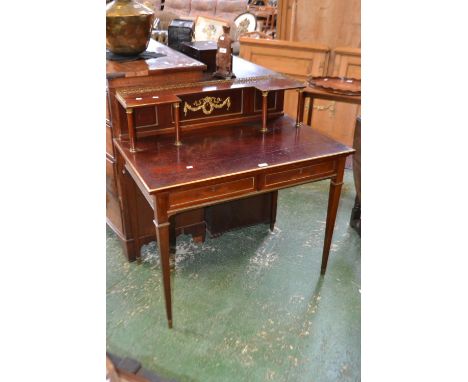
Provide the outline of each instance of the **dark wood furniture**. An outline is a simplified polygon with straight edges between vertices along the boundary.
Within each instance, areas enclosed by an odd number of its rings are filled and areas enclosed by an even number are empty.
[[[216,63],[217,41],[193,41],[191,42],[183,42],[181,45],[181,51],[185,54],[207,65],[206,71],[210,73],[215,72],[216,68]]]
[[[209,134],[204,134],[199,131],[185,134],[183,146],[175,146],[172,137],[144,138],[139,141],[138,153],[131,152],[129,142],[115,140],[118,168],[129,175],[124,182],[134,184],[131,195],[127,195],[128,211],[134,211],[132,218],[138,220],[137,209],[133,206],[134,194],[138,188],[154,211],[154,221],[161,259],[168,324],[172,328],[172,312],[170,270],[169,266],[171,217],[179,213],[199,207],[212,205],[229,200],[235,200],[317,180],[331,179],[321,271],[323,275],[326,269],[343,177],[345,160],[354,150],[336,142],[306,126],[297,127],[295,121],[285,115],[269,121],[268,132],[263,133],[259,122],[252,122],[221,128],[211,129]]]
[[[212,76],[204,72],[207,66],[168,47],[152,40],[148,49],[165,55],[165,57],[143,61],[135,61],[123,63],[107,61],[106,158],[107,191],[106,196],[107,222],[121,240],[125,254],[129,261],[137,259],[141,246],[156,239],[153,223],[153,212],[140,192],[135,194],[135,205],[139,216],[138,225],[131,217],[126,205],[125,195],[129,192],[117,181],[116,152],[113,139],[127,140],[131,130],[134,142],[138,137],[157,135],[173,134],[175,122],[174,103],[176,99],[170,89],[188,85],[215,88],[220,82],[210,82]],[[256,207],[258,201],[234,202],[230,205],[219,205],[208,208],[194,209],[173,217],[173,235],[190,234],[197,241],[204,241],[208,222],[211,234],[220,234],[226,230],[263,222],[270,223],[276,214],[275,195],[262,195],[262,205],[268,205],[275,210],[265,211]],[[261,114],[262,98],[254,89],[244,89],[237,92],[244,99],[258,98],[254,110],[246,114],[239,100],[233,101],[228,111],[218,109],[211,115],[205,115],[202,108],[198,112],[186,111],[196,118],[186,122],[185,112],[181,111],[180,123],[183,129],[188,122],[191,129],[206,126],[214,126],[239,120],[258,120]],[[164,99],[151,98],[152,103],[147,105],[129,103],[128,110],[122,108],[117,98],[117,92],[125,88],[129,94],[145,89],[159,89],[164,86],[167,91]],[[234,70],[238,73],[239,83],[248,81],[250,77],[265,77],[273,73],[241,59],[234,59]],[[270,94],[267,98],[268,113],[272,116],[282,115],[282,95]],[[222,219],[227,209],[237,211],[237,218]],[[196,93],[184,99],[192,106],[197,100]],[[134,129],[128,129],[128,122]]]
[[[214,80],[197,72],[192,74],[198,80],[156,85],[151,81],[145,84],[109,87],[113,121],[118,121],[118,125],[112,125],[116,180],[122,212],[132,238],[133,257],[140,258],[139,248],[145,242],[149,208],[160,252],[168,326],[173,327],[170,270],[170,252],[175,253],[177,228],[191,226],[186,220],[197,222],[206,212],[212,234],[228,229],[230,225],[221,225],[219,217],[238,208],[250,211],[252,205],[258,206],[255,215],[246,213],[232,219],[231,224],[255,224],[258,220],[270,222],[270,229],[274,228],[278,189],[331,178],[321,270],[325,274],[341,189],[346,158],[355,151],[302,124],[302,108],[298,107],[295,121],[283,113],[284,93],[287,89],[297,91],[298,105],[302,105],[303,83],[278,74],[234,56],[233,65],[236,79]],[[140,125],[144,110],[151,111],[152,124]],[[201,68],[196,61],[192,67]],[[229,205],[221,203],[238,203]]]
[[[121,106],[120,113],[125,112],[122,119],[126,119],[126,131],[130,144],[130,152],[137,152],[137,130],[135,122],[136,111],[149,107],[155,108],[157,114],[161,120],[161,126],[157,129],[153,129],[148,133],[155,135],[174,133],[174,143],[177,147],[182,144],[180,136],[182,125],[185,131],[228,124],[258,120],[261,115],[262,123],[261,132],[266,132],[268,116],[283,115],[282,102],[284,90],[298,89],[298,98],[302,99],[303,84],[274,73],[270,71],[259,70],[259,67],[239,58],[235,57],[236,67],[240,75],[235,81],[227,80],[212,80],[201,82],[153,87],[137,88],[133,87],[118,89],[114,95]],[[302,109],[298,107],[296,122],[299,126],[302,119]]]
[[[144,244],[156,239],[152,222],[152,212],[141,194],[136,196],[136,203],[141,219],[142,225],[136,229],[127,212],[123,207],[122,198],[123,191],[117,182],[116,153],[112,138],[124,138],[128,135],[126,129],[127,122],[126,116],[122,116],[119,106],[115,96],[117,89],[124,87],[157,86],[185,82],[194,82],[203,80],[203,71],[207,68],[204,64],[171,49],[164,45],[151,40],[148,49],[165,55],[165,57],[143,61],[119,62],[107,61],[106,68],[107,89],[106,120],[106,209],[107,223],[117,235],[122,243],[126,257],[131,261],[135,260],[140,249],[135,243]],[[203,211],[192,211],[186,215],[178,216],[175,223],[178,233],[192,234],[195,240],[204,240],[205,226],[203,218]],[[134,121],[137,131],[156,129],[161,124],[153,107],[139,109],[134,116]]]
[[[278,192],[270,192],[265,194],[237,200],[227,203],[223,203],[212,206],[205,207],[205,219],[207,231],[214,237],[218,236],[223,233],[230,230],[234,227],[255,225],[261,223],[265,223],[270,225],[270,230],[273,231],[276,220],[276,208]],[[244,212],[249,210],[249,215]]]

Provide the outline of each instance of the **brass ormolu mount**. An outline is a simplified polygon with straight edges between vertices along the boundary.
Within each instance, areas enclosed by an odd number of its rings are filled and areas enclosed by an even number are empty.
[[[184,113],[186,117],[189,110],[194,112],[202,110],[205,115],[209,115],[216,109],[220,109],[226,106],[228,111],[231,105],[231,100],[229,96],[223,100],[219,97],[211,97],[207,96],[195,101],[192,106],[185,101],[184,108]]]

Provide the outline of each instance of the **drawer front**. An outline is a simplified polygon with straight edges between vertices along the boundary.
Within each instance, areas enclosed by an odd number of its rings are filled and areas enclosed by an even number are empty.
[[[250,178],[245,178],[213,185],[209,186],[205,186],[188,190],[172,192],[169,196],[169,203],[170,209],[177,209],[193,205],[202,204],[207,202],[225,199],[248,192],[255,191],[255,177],[248,177]]]
[[[275,188],[290,185],[324,177],[335,173],[335,162],[325,162],[316,164],[303,166],[292,169],[274,172],[265,175],[262,183],[264,189]]]

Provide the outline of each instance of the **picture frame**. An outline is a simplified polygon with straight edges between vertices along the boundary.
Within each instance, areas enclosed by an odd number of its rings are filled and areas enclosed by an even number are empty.
[[[235,18],[234,23],[236,25],[238,38],[239,37],[246,33],[253,32],[256,30],[257,24],[257,19],[255,15],[249,12],[246,12],[241,14]]]
[[[225,20],[206,16],[198,16],[196,20],[195,25],[194,37],[195,41],[218,41],[219,37],[223,34],[223,26],[230,26]]]

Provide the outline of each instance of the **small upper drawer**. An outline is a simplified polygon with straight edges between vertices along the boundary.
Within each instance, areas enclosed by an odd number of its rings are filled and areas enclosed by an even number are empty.
[[[178,209],[192,205],[202,204],[206,202],[225,199],[240,194],[251,191],[255,191],[255,177],[250,177],[217,184],[190,189],[182,191],[178,191],[170,193],[169,198],[169,203],[170,209]]]
[[[326,162],[309,165],[299,166],[297,168],[280,171],[271,172],[264,175],[262,180],[260,183],[263,189],[268,188],[275,188],[290,185],[324,177],[334,174],[335,170],[335,162],[326,161]]]

